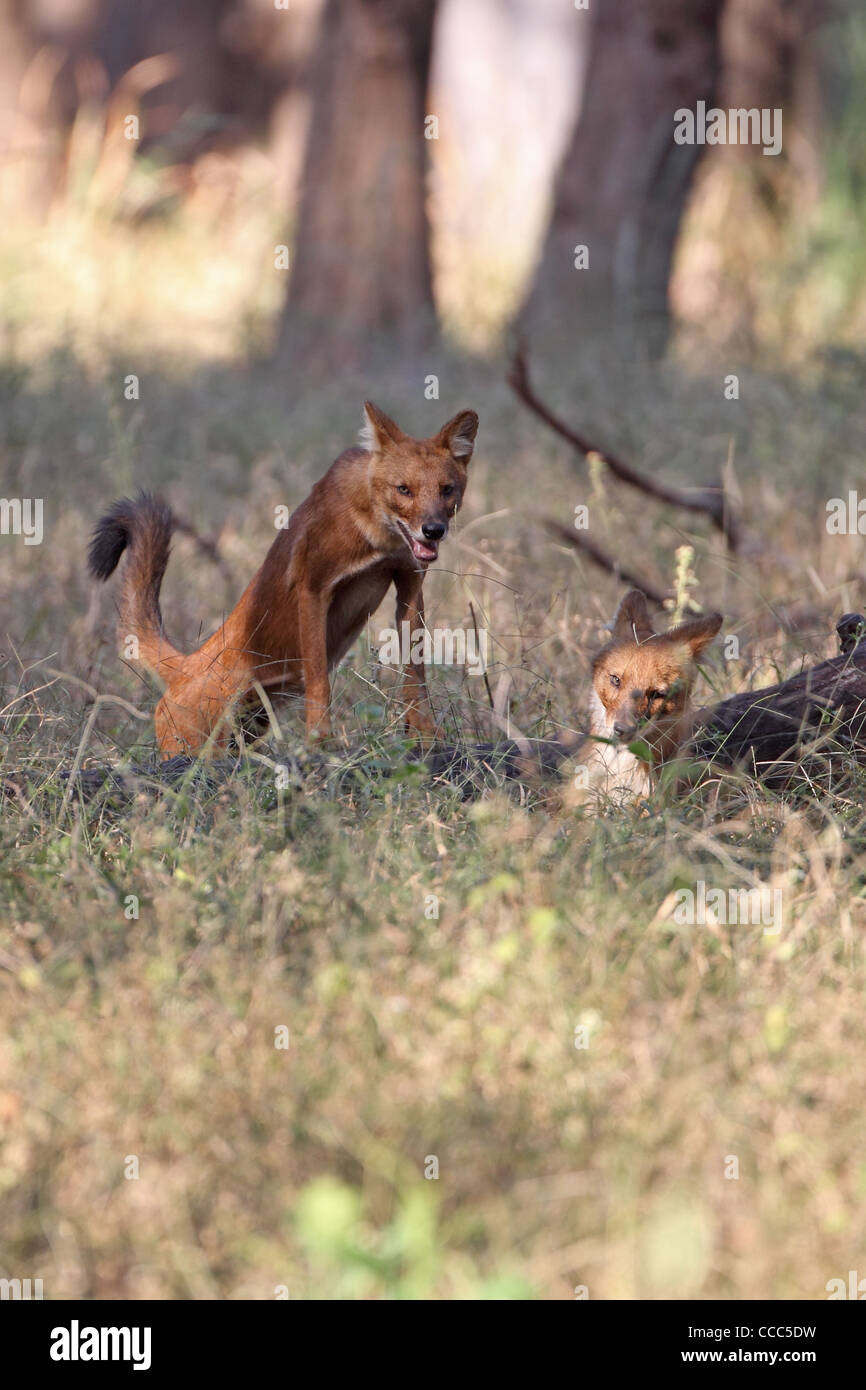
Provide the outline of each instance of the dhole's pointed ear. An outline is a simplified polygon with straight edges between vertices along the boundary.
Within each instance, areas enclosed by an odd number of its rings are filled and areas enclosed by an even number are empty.
[[[404,433],[394,421],[370,401],[365,401],[363,411],[363,421],[359,436],[359,441],[362,447],[374,453],[382,452],[389,443],[396,444],[406,437]]]
[[[478,416],[473,410],[462,410],[443,426],[435,438],[436,443],[443,447],[448,448],[453,458],[466,465],[471,458],[479,423]]]
[[[693,658],[697,658],[704,649],[713,639],[719,631],[723,622],[723,615],[719,613],[712,613],[703,617],[688,621],[677,626],[664,635],[665,640],[678,645],[686,645],[690,650]]]
[[[634,589],[627,592],[620,603],[612,624],[613,639],[617,641],[633,641],[642,642],[648,640],[654,633],[645,596],[641,591]]]

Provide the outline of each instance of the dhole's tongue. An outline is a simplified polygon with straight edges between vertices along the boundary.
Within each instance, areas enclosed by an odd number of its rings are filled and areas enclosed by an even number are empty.
[[[414,557],[420,561],[429,562],[435,560],[438,554],[438,546],[428,545],[422,542],[412,538],[411,547]]]

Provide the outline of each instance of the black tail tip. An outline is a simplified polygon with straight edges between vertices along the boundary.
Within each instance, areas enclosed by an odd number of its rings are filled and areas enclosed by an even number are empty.
[[[146,519],[155,521],[170,533],[172,525],[172,515],[170,509],[162,499],[141,490],[135,499],[123,498],[114,503],[98,522],[93,534],[88,553],[88,568],[92,577],[104,581],[108,579],[117,566],[123,552],[131,540],[134,522]]]
[[[135,504],[132,499],[124,498],[115,503],[100,519],[93,533],[88,554],[88,568],[91,575],[98,580],[107,580],[116,567],[129,540],[132,515]]]

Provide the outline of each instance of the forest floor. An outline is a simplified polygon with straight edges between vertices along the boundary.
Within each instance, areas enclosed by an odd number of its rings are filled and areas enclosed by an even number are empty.
[[[679,546],[692,546],[693,600],[726,616],[699,695],[704,699],[774,682],[835,651],[835,618],[864,606],[863,539],[827,533],[826,503],[862,483],[866,359],[821,353],[787,374],[684,342],[661,367],[578,346],[568,360],[539,362],[538,384],[567,419],[652,474],[686,485],[725,475],[750,541],[736,556],[703,520],[650,503],[576,460],[508,391],[504,360],[436,356],[440,399],[425,399],[426,366],[313,392],[254,362],[264,304],[229,280],[213,321],[168,311],[175,250],[155,241],[162,279],[131,257],[122,276],[77,316],[54,273],[86,279],[73,246],[8,279],[12,318],[0,361],[3,496],[44,499],[43,543],[0,535],[2,777],[26,772],[27,795],[0,798],[0,1275],[44,1279],[45,1297],[550,1298],[824,1298],[828,1279],[847,1276],[866,1247],[865,1081],[858,1068],[866,991],[866,782],[791,798],[748,781],[721,803],[701,793],[593,815],[561,798],[491,787],[475,798],[407,771],[393,676],[375,658],[390,606],[377,614],[335,678],[334,775],[301,771],[284,791],[265,793],[256,760],[214,792],[192,780],[163,795],[79,803],[60,774],[70,768],[152,761],[154,691],[118,658],[111,584],[97,591],[84,572],[89,531],[106,502],[141,485],[162,489],[179,514],[219,545],[219,566],[188,536],[177,537],[162,599],[168,634],[191,647],[231,608],[273,536],[274,507],[295,505],[357,430],[365,394],[421,436],[467,405],[482,419],[464,510],[425,587],[430,625],[481,626],[491,635],[488,681],[445,666],[431,672],[432,697],[449,738],[537,737],[583,726],[589,663],[622,588],[544,530],[545,516],[571,526],[577,505],[589,505],[592,537],[665,589],[674,587]],[[778,889],[781,927],[673,920],[678,889]],[[302,722],[291,712],[267,743],[270,757],[297,755]],[[724,378],[739,375],[739,400],[725,399]]]

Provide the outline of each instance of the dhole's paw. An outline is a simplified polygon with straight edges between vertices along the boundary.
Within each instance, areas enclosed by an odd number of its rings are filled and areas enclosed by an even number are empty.
[[[313,724],[307,726],[305,734],[307,742],[313,745],[318,745],[331,738],[332,734],[330,719],[326,717]]]

